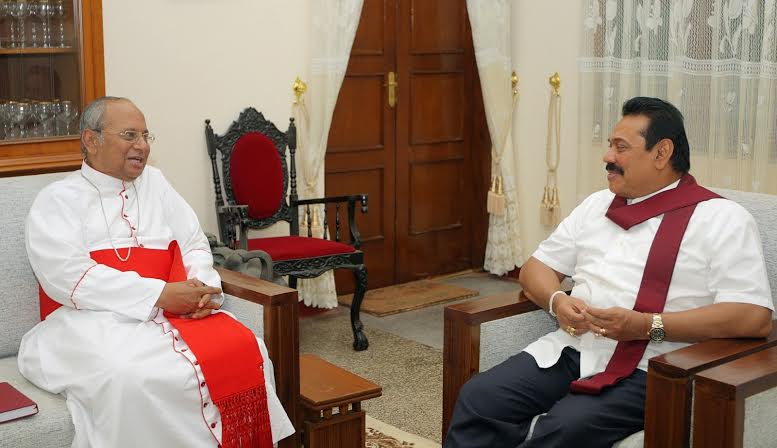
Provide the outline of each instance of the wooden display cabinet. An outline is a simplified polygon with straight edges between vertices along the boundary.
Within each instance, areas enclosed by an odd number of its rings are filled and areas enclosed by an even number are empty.
[[[105,92],[101,0],[0,0],[0,177],[71,170],[79,168],[82,160],[78,131],[80,115],[85,105]],[[69,108],[71,113],[62,112]]]

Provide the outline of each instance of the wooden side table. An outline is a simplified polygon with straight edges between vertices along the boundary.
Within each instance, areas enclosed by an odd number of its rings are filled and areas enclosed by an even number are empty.
[[[300,359],[300,400],[304,422],[304,448],[364,448],[366,439],[365,413],[361,408],[361,401],[381,396],[382,388],[376,384],[311,354],[301,354]]]

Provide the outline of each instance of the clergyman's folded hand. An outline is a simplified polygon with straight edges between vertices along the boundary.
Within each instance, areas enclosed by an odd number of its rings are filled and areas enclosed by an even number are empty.
[[[193,313],[198,312],[197,317],[202,317],[210,313],[211,309],[216,309],[220,306],[210,299],[210,294],[219,294],[223,291],[219,288],[208,286],[196,279],[191,279],[184,281],[167,283],[164,288],[157,301],[156,306],[174,314],[181,315],[189,315],[194,318]],[[207,308],[207,314],[204,313]],[[205,314],[201,316],[198,314]]]

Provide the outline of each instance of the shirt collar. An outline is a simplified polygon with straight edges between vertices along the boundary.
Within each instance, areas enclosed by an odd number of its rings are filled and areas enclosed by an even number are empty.
[[[96,186],[102,189],[115,189],[122,190],[133,182],[127,182],[101,172],[93,168],[84,161],[83,160],[81,168],[81,175]]]
[[[674,182],[659,190],[644,196],[632,199],[627,199],[627,205],[635,204],[645,200],[657,194],[670,189],[676,188],[679,184],[680,180]]]

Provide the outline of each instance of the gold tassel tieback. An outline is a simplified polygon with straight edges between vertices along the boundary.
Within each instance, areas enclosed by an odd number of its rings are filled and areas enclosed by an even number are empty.
[[[547,177],[542,200],[540,206],[540,221],[543,226],[555,226],[561,221],[560,198],[557,182],[557,171],[560,160],[561,118],[561,112],[560,77],[558,73],[554,73],[550,78],[551,92],[548,109],[548,124],[547,129],[546,152]]]
[[[323,235],[323,228],[321,220],[319,217],[318,210],[319,209],[315,208],[310,212],[312,213],[311,224],[311,228],[312,236],[316,238],[321,238]]]
[[[540,220],[542,225],[549,226],[554,226],[560,222],[560,208],[559,194],[557,186],[545,186],[543,197],[540,209]]]
[[[494,215],[503,216],[505,213],[505,208],[506,202],[503,187],[503,180],[501,175],[497,175],[492,180],[491,187],[488,192],[487,201],[487,212]]]

